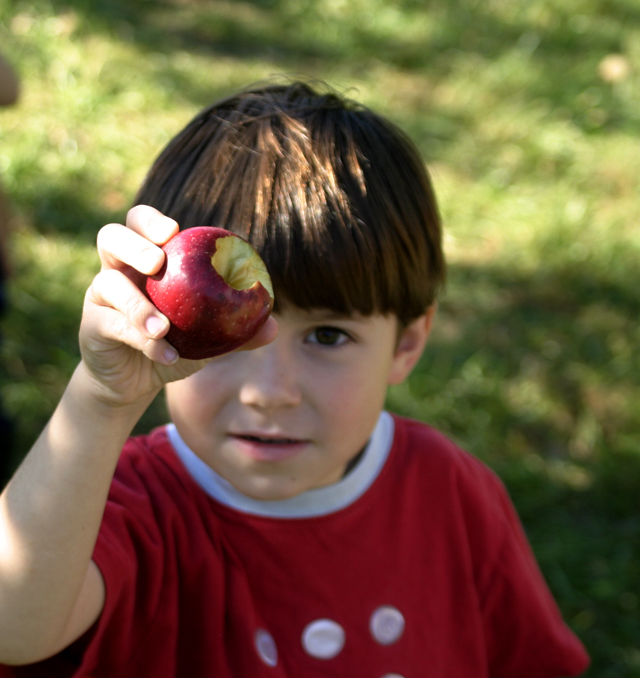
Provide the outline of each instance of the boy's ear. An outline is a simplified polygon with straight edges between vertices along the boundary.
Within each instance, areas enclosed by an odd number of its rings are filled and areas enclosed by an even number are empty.
[[[407,326],[400,335],[396,348],[389,376],[389,385],[399,384],[408,376],[421,356],[431,331],[434,316],[438,305],[434,303],[425,313]]]

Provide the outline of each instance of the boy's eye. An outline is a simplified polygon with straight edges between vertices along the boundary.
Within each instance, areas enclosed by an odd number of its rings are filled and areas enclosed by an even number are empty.
[[[308,337],[308,341],[327,346],[332,346],[341,345],[348,341],[349,339],[348,335],[342,330],[333,327],[323,326],[315,329]]]

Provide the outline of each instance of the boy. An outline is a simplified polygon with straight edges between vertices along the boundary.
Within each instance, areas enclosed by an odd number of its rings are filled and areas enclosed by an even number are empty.
[[[581,645],[565,626],[535,564],[505,491],[491,472],[432,429],[382,412],[386,388],[405,379],[419,358],[429,334],[437,293],[445,278],[438,213],[429,180],[414,146],[394,127],[366,109],[299,84],[246,91],[204,110],[167,146],[150,171],[124,226],[106,225],[97,238],[103,268],[87,292],[80,334],[82,359],[52,419],[4,493],[0,507],[0,661],[24,667],[0,670],[0,676],[306,677],[329,676],[385,678],[577,675],[589,662]],[[145,276],[159,271],[164,256],[159,247],[178,230],[183,227],[221,225],[249,239],[263,256],[274,282],[278,335],[273,318],[245,350],[208,361],[182,361],[164,338],[168,322],[140,292]],[[138,418],[164,385],[172,424],[143,437],[126,440]]]

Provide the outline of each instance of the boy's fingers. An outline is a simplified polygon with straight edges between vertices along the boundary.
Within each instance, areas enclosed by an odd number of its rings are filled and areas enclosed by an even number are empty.
[[[163,337],[169,329],[169,322],[125,275],[117,271],[107,270],[97,275],[87,293],[83,323],[85,326],[84,337],[93,337],[92,341],[87,339],[84,345],[96,349],[104,339],[126,345],[141,352],[153,361],[169,366],[178,359],[178,354]]]
[[[87,293],[87,301],[98,306],[112,308],[119,312],[126,320],[124,325],[128,324],[136,328],[139,333],[149,339],[157,339],[163,337],[169,329],[169,321],[144,295],[136,285],[123,274],[115,270],[105,270],[97,275]]]
[[[104,340],[107,340],[107,348],[110,342],[114,342],[120,345],[125,345],[142,353],[151,360],[168,366],[174,364],[178,359],[178,354],[165,339],[150,339],[127,321],[126,317],[114,309],[110,308],[103,308],[99,318],[94,321],[94,330],[98,330],[98,335],[86,336],[80,344],[90,350],[99,352],[105,348]]]
[[[99,231],[97,239],[97,246],[103,271],[111,269],[122,270],[124,265],[129,266],[146,275],[153,275],[159,271],[164,261],[164,252],[157,246],[144,237],[122,225],[116,224],[108,224]]]
[[[179,227],[176,221],[164,215],[153,207],[142,205],[138,205],[129,210],[126,217],[126,227],[141,235],[152,242],[158,245],[162,245],[166,242],[178,232]]]
[[[129,210],[126,219],[126,225],[116,224],[109,224],[102,228],[98,234],[98,250],[103,269],[123,269],[123,265],[129,266],[146,275],[157,273],[164,261],[164,255],[159,246],[166,242],[178,232],[179,228],[177,222],[163,215],[156,209],[148,206],[140,205]]]

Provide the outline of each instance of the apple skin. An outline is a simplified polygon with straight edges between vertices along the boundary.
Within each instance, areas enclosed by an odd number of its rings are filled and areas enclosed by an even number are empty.
[[[170,320],[170,328],[165,338],[178,352],[181,358],[195,360],[209,358],[234,350],[245,343],[255,335],[265,323],[273,307],[273,299],[270,293],[260,282],[255,282],[249,289],[239,290],[231,287],[212,265],[212,257],[216,251],[216,240],[229,236],[240,237],[222,228],[199,226],[180,231],[162,247],[166,255],[163,267],[156,275],[146,278],[146,293],[155,306]],[[256,256],[261,263],[258,253],[254,250]]]

